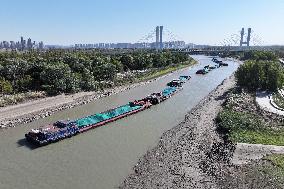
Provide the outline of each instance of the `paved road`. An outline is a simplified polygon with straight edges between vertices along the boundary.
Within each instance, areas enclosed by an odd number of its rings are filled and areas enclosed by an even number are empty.
[[[259,144],[252,144],[242,143],[238,143],[236,147],[232,161],[233,164],[237,164],[237,165],[241,164],[245,164],[250,162],[252,160],[257,160],[262,158],[267,155],[274,154],[284,154],[284,146],[267,145]]]

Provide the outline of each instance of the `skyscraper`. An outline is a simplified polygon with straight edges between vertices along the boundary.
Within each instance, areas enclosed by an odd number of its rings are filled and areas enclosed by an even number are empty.
[[[27,48],[28,50],[32,49],[33,46],[31,38],[28,38],[27,43]]]
[[[20,41],[21,45],[21,50],[23,51],[24,50],[26,46],[26,42],[23,38],[22,36],[21,39],[21,43]]]
[[[39,44],[39,49],[42,50],[44,49],[44,44],[42,40]]]

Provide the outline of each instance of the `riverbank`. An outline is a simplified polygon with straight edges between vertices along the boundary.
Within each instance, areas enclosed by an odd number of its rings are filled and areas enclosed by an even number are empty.
[[[174,128],[169,130],[163,134],[157,146],[151,150],[150,150],[142,157],[134,168],[134,172],[127,177],[121,186],[121,188],[218,188],[218,184],[214,178],[214,171],[218,169],[218,164],[215,165],[216,159],[226,162],[233,154],[226,154],[226,152],[231,152],[230,148],[235,148],[230,143],[226,144],[216,131],[215,118],[219,112],[222,104],[225,100],[224,95],[230,89],[235,86],[235,81],[233,75],[231,77],[225,80],[212,92],[193,109],[186,115],[184,121]],[[224,153],[219,153],[218,151],[222,151]]]
[[[236,89],[234,76],[231,76],[222,83],[203,100],[192,110],[186,115],[184,121],[174,128],[169,130],[163,134],[157,146],[149,151],[142,157],[134,168],[134,172],[127,177],[119,188],[196,188],[200,189],[215,188],[238,188],[242,189],[247,188],[282,188],[284,181],[284,164],[283,147],[274,145],[283,145],[283,142],[280,130],[283,125],[283,116],[277,115],[259,108],[252,95],[244,92],[236,93]],[[235,111],[259,116],[267,127],[265,130],[255,131],[246,135],[240,135],[244,132],[229,132],[222,130],[216,118],[229,107]],[[249,121],[257,125],[260,122],[255,120],[241,117],[239,118],[245,122],[237,121],[246,127]],[[240,119],[229,114],[229,120],[236,128],[238,126],[234,118]],[[240,143],[246,141],[254,144]],[[278,129],[278,133],[274,133],[274,129]]]
[[[89,103],[95,100],[108,96],[122,92],[136,87],[145,85],[152,82],[160,79],[168,75],[177,71],[181,71],[197,63],[196,61],[191,61],[191,62],[170,68],[162,69],[147,75],[138,79],[136,83],[115,87],[110,89],[106,89],[102,91],[94,92],[80,92],[75,94],[67,95],[63,94],[61,95],[33,100],[23,103],[0,108],[0,128],[5,128],[14,127],[20,124],[27,123],[52,115],[57,112],[60,111],[78,106]]]
[[[196,75],[195,72],[202,67],[212,63],[212,58],[200,55],[192,56],[195,60],[199,60],[199,64],[192,67],[181,72],[176,72],[154,82],[114,95],[97,100],[88,104],[58,112],[52,116],[10,129],[2,129],[0,133],[1,143],[0,152],[2,161],[0,161],[0,172],[2,183],[2,188],[22,188],[22,187],[34,189],[40,188],[47,189],[58,186],[65,189],[76,188],[117,188],[132,169],[137,162],[139,157],[143,156],[147,150],[157,145],[157,142],[164,132],[183,121],[185,114],[193,108],[225,79],[231,75],[239,66],[237,62],[227,61],[229,66],[213,70],[205,75]],[[46,125],[55,121],[68,118],[75,119],[121,105],[138,98],[142,98],[151,93],[163,90],[168,81],[188,74],[193,77],[184,85],[183,90],[168,100],[147,110],[127,118],[111,123],[106,126],[97,128],[91,131],[54,144],[38,148],[29,145],[24,136],[31,128],[35,128],[41,125]],[[77,175],[81,175],[79,184],[75,179]],[[35,180],[38,181],[32,185],[29,185]],[[10,170],[8,175],[6,170]],[[47,165],[43,166],[42,162]],[[29,175],[25,177],[21,176]]]

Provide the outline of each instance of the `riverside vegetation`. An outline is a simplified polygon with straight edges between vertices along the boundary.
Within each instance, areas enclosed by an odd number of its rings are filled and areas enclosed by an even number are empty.
[[[237,164],[243,162],[241,158],[245,156],[248,160],[252,157],[261,157],[261,150],[252,146],[239,150],[237,143],[254,143],[278,145],[284,145],[284,120],[283,116],[266,111],[260,108],[255,102],[255,91],[259,88],[266,90],[276,90],[269,85],[278,86],[274,83],[281,85],[283,68],[278,64],[276,54],[269,52],[246,52],[246,58],[239,54],[239,58],[247,60],[239,69],[235,75],[228,78],[213,91],[186,115],[183,122],[163,134],[157,146],[146,153],[139,161],[134,168],[134,172],[126,178],[120,188],[220,188],[224,189],[231,188],[237,189],[252,188],[262,189],[267,188],[283,188],[284,184],[284,155],[270,155],[265,157],[261,160],[252,161],[247,164]],[[264,74],[270,74],[274,67],[280,69],[275,81],[271,79],[273,77]],[[242,77],[253,80],[247,83],[241,81]],[[257,65],[257,70],[252,69],[251,65]],[[263,72],[263,75],[258,75],[254,73]],[[254,79],[255,75],[259,79]],[[237,161],[234,161],[236,156]]]
[[[54,95],[62,93],[73,93],[83,91],[95,91],[131,83],[151,79],[160,76],[189,65],[195,62],[189,56],[183,53],[167,51],[158,52],[152,51],[129,51],[123,52],[115,51],[114,53],[106,52],[102,52],[98,50],[49,50],[44,52],[36,51],[31,51],[23,53],[13,52],[4,52],[0,53],[0,106],[16,103],[25,99],[44,96],[44,94],[50,95]],[[35,95],[40,93],[42,95]]]
[[[275,104],[280,108],[284,109],[284,99],[282,95],[278,92],[276,92],[272,97]]]
[[[284,86],[284,68],[280,63],[276,61],[276,56],[270,52],[249,52],[245,57],[250,58],[244,64],[239,67],[236,73],[237,87],[232,90],[224,106],[224,110],[218,114],[217,121],[220,129],[228,133],[229,138],[235,142],[243,142],[254,143],[269,144],[284,145],[284,130],[279,126],[283,126],[283,120],[277,118],[268,122],[269,118],[264,120],[265,114],[258,112],[261,110],[256,105],[254,99],[256,90],[266,90],[272,92],[276,91]]]
[[[218,115],[216,119],[217,128],[224,137],[235,143],[247,143],[284,146],[284,120],[283,116],[268,112],[259,108],[255,101],[255,93],[257,89],[266,90],[270,92],[275,92],[284,85],[284,70],[282,65],[277,61],[277,57],[274,53],[268,52],[249,52],[242,58],[246,60],[244,64],[240,66],[236,73],[237,87],[233,88],[226,96],[226,100],[223,106],[223,110]],[[271,186],[271,181],[275,188],[282,188],[284,181],[284,155],[278,155],[274,154],[264,157],[260,162],[253,162],[248,165],[241,166],[240,170],[248,176],[255,179],[258,182],[257,187],[263,187],[265,183]],[[279,104],[283,105],[283,99],[279,97]],[[255,188],[256,186],[251,185],[251,188]],[[249,183],[253,181],[245,181]]]

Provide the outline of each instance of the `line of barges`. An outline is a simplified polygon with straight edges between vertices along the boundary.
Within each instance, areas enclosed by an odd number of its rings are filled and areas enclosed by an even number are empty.
[[[52,124],[33,129],[24,135],[28,141],[40,146],[46,145],[64,139],[69,138],[80,133],[82,133],[94,128],[98,127],[125,117],[139,112],[149,108],[154,105],[156,105],[172,96],[182,89],[183,84],[191,78],[190,76],[180,76],[179,79],[172,80],[171,82],[167,83],[167,87],[163,91],[158,93],[154,93],[142,99],[134,101],[119,107],[108,110],[104,112],[98,113],[88,116],[74,120],[59,120]]]
[[[212,57],[212,62],[216,63],[215,64],[214,66],[209,66],[211,65],[204,66],[204,68],[196,71],[196,74],[200,74],[204,75],[208,73],[210,73],[208,72],[214,69],[219,68],[223,66],[228,66],[228,64],[223,62],[224,61],[218,60],[218,59],[214,57],[213,59]]]
[[[26,134],[25,136],[27,140],[40,146],[46,145],[67,138],[69,138],[80,133],[82,133],[94,128],[98,127],[125,117],[139,112],[149,108],[154,105],[156,105],[172,96],[182,89],[183,84],[191,78],[190,76],[180,76],[179,78],[167,83],[167,87],[161,92],[157,93],[153,93],[142,99],[133,101],[129,103],[119,107],[108,110],[104,112],[98,113],[88,116],[74,120],[59,120],[52,124],[33,129]],[[228,66],[228,64],[221,61],[215,58],[211,60],[216,64],[213,66],[208,65],[203,68],[197,71],[196,74],[205,74],[214,69],[218,68],[222,66]]]

